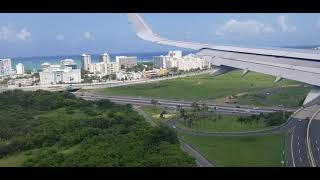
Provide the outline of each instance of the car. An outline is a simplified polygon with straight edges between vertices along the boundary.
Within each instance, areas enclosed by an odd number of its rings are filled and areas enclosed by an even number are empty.
[[[299,122],[303,121],[301,120],[303,119],[298,119]]]
[[[176,126],[175,125],[171,126],[174,128],[172,129],[176,129]]]

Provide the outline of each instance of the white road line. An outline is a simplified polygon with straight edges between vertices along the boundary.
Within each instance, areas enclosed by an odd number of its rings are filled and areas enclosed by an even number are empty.
[[[293,152],[293,133],[291,136],[291,151],[292,159],[293,167],[295,167],[295,164]]]
[[[318,142],[319,141],[315,140],[316,144],[318,144]]]
[[[301,153],[300,150],[301,149],[298,150],[299,154]]]
[[[298,144],[298,147],[300,145],[299,140],[297,144]]]
[[[299,136],[297,136],[298,138],[299,141]]]
[[[319,147],[317,147],[318,152],[320,152],[319,149]]]
[[[318,109],[313,115],[308,123],[306,137],[307,135],[306,139],[307,137],[306,142],[307,140],[307,154],[309,159],[311,163],[311,167],[316,167],[315,161],[313,157],[313,154],[311,149],[310,140],[309,134],[310,126],[312,121],[317,115],[320,111],[320,109]]]
[[[300,162],[302,162],[302,158],[300,156]]]

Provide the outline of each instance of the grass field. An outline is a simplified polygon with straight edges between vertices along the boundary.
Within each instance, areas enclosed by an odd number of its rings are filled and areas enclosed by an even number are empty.
[[[144,107],[146,106],[139,108],[144,111],[148,117],[149,117],[157,124],[161,124],[159,123],[165,122],[169,119],[175,117],[176,114],[175,113],[173,110],[166,110],[167,114],[168,116],[169,114],[169,117],[165,116],[163,117],[165,118],[161,118],[159,117],[160,113],[165,109],[150,107]]]
[[[305,98],[311,88],[309,87],[304,87],[302,86],[298,87],[292,87],[278,88],[268,95],[266,89],[263,94],[262,92],[256,93],[250,93],[244,96],[239,96],[236,100],[238,104],[245,104],[259,106],[277,106],[296,107],[300,106],[300,104]]]
[[[194,123],[191,128],[187,127],[183,121],[181,120],[177,122],[177,126],[181,128],[192,130],[203,131],[227,132],[234,132],[249,131],[265,129],[266,127],[265,123],[261,121],[257,123],[253,122],[252,124],[241,124],[241,123],[237,121],[238,116],[224,115],[220,115],[222,119],[218,119],[215,115],[210,116],[201,118]]]
[[[260,166],[265,167],[279,167],[283,166],[281,161],[285,161],[283,153],[285,145],[285,135],[270,135],[266,136],[246,137],[211,137],[195,136],[183,134],[179,134],[180,138],[181,138],[186,142],[191,145],[200,152],[205,155],[208,160],[219,166],[236,167]]]
[[[25,160],[26,160],[34,155],[37,151],[37,149],[33,150],[25,151],[17,153],[7,156],[0,158],[0,167],[21,167]]]
[[[208,101],[242,93],[256,92],[268,88],[291,85],[300,84],[299,82],[288,80],[284,80],[274,84],[275,77],[258,73],[252,72],[241,78],[241,71],[235,71],[219,76],[213,76],[208,74],[190,77],[173,79],[150,83],[133,85],[103,89],[92,90],[102,94],[113,95],[121,95],[137,97],[160,98],[166,99],[187,100],[197,101],[198,100],[206,100]],[[292,93],[301,93],[295,91]]]

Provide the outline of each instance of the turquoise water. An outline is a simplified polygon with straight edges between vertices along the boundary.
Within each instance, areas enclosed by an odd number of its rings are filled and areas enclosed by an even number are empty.
[[[81,54],[78,55],[74,55],[54,56],[48,56],[28,57],[13,57],[11,58],[12,62],[12,68],[15,69],[16,64],[21,63],[25,66],[25,69],[31,69],[29,70],[36,69],[41,69],[41,64],[45,62],[48,62],[52,64],[56,63],[60,63],[60,60],[67,59],[74,59],[77,64],[79,69],[81,67],[80,58]],[[129,56],[137,56],[137,58],[139,62],[146,61],[152,61],[154,56],[165,55],[169,52],[152,52],[150,53],[128,53],[114,54],[110,54],[111,61],[115,61],[115,56],[122,56],[120,55]],[[97,54],[91,54],[92,63],[93,62],[98,62],[99,55]],[[194,51],[184,51],[183,54],[194,53]]]

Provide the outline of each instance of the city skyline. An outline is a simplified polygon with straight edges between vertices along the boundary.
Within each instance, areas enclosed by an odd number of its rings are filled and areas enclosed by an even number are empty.
[[[38,14],[34,13],[26,14],[12,14],[0,14],[0,39],[1,57],[15,57],[44,56],[74,54],[80,54],[84,52],[90,54],[95,54],[100,52],[121,53],[154,52],[172,50],[168,46],[157,45],[139,40],[134,34],[126,20],[126,15],[113,13],[107,14],[86,13],[78,14]],[[240,44],[250,46],[278,46],[318,45],[320,36],[317,32],[320,28],[320,14],[285,14],[281,13],[255,14],[239,14],[231,13],[207,14],[203,13],[191,14],[183,13],[179,14],[167,13],[163,14],[147,13],[142,15],[146,21],[157,33],[173,39],[182,40],[203,42],[217,44],[231,44],[236,45]]]

